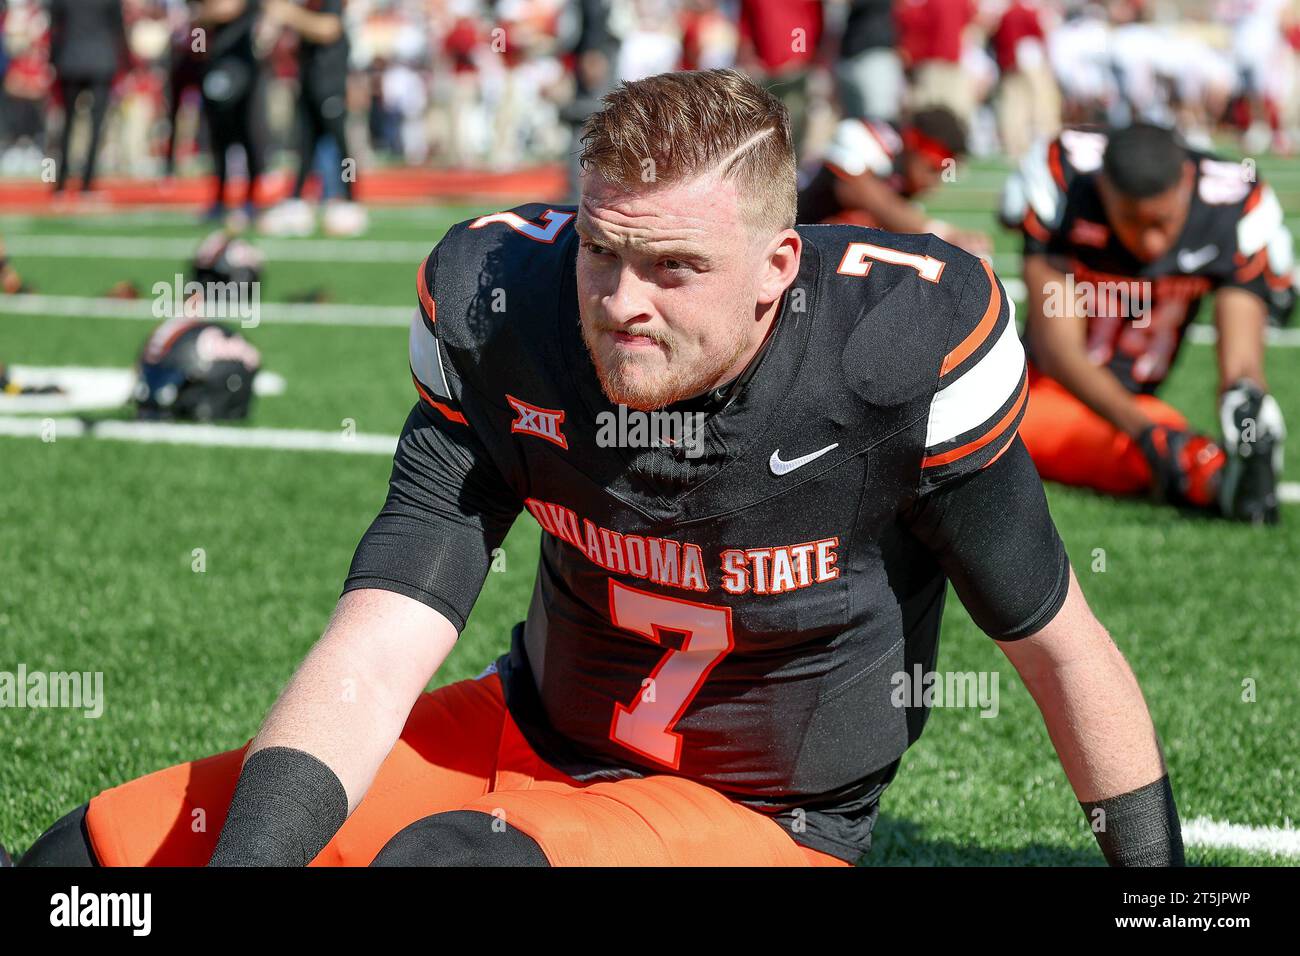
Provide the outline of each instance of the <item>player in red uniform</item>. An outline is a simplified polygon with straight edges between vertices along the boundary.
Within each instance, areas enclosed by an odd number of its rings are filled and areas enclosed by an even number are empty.
[[[1150,491],[1163,500],[1253,522],[1275,523],[1279,517],[1276,489],[1285,430],[1280,408],[1268,393],[1264,373],[1264,335],[1270,312],[1280,321],[1294,308],[1292,241],[1275,194],[1247,165],[1223,161],[1180,144],[1169,130],[1139,124],[1110,134],[1072,128],[1025,161],[1006,184],[1003,222],[1022,231],[1029,312],[1026,323],[1031,365],[1030,407],[1021,432],[1042,477],[1118,495]],[[1221,444],[1191,432],[1183,414],[1154,396],[1170,370],[1203,297],[1212,294],[1218,337]]]
[[[396,452],[387,501],[359,545],[335,616],[249,746],[157,772],[103,792],[44,834],[24,862],[136,864],[620,864],[845,865],[867,851],[882,795],[928,715],[922,687],[900,696],[899,677],[936,669],[940,618],[949,580],[978,625],[997,642],[1037,700],[1065,771],[1086,814],[1106,813],[1099,843],[1114,864],[1180,864],[1179,822],[1155,731],[1133,674],[1083,599],[1017,430],[1025,406],[1026,369],[1009,299],[988,264],[930,235],[897,235],[850,226],[795,226],[795,160],[786,111],[773,96],[733,70],[662,74],[617,89],[588,122],[580,206],[527,205],[453,226],[419,269],[409,355],[418,398]],[[457,640],[503,538],[523,510],[544,529],[533,601],[504,653],[478,678],[421,693]]]

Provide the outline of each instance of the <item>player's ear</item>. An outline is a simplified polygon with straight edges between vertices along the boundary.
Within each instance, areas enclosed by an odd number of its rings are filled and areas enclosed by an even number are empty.
[[[758,303],[765,305],[777,300],[794,281],[799,271],[802,243],[801,236],[793,229],[785,229],[772,238],[765,251],[759,285]]]

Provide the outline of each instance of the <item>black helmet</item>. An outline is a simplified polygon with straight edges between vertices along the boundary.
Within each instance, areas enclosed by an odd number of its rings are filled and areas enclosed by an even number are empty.
[[[208,421],[246,418],[249,412],[255,377],[260,368],[260,353],[238,332],[219,323],[176,317],[165,322],[156,328],[144,345],[139,361],[139,376],[133,395],[139,418]]]
[[[259,281],[264,261],[264,257],[261,251],[246,241],[224,230],[218,230],[207,236],[201,243],[195,254],[191,269],[193,280],[202,284],[235,282],[250,283]]]

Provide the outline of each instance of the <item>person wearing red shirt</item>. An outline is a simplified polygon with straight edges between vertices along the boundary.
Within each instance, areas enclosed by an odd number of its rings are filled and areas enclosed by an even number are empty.
[[[807,82],[823,34],[824,24],[822,0],[741,0],[739,20],[740,42],[738,62],[742,69],[754,76],[784,103],[790,115],[791,128],[796,151],[801,152],[807,126],[808,99]]]
[[[914,111],[930,106],[945,106],[969,127],[976,106],[972,82],[961,64],[964,35],[976,18],[978,12],[974,0],[900,0],[894,8],[900,51],[909,70],[912,83],[910,106]]]
[[[1046,36],[1042,21],[1044,12],[1038,0],[1013,0],[1003,13],[991,37],[993,50],[1001,76],[997,98],[998,129],[1004,152],[1014,159],[1021,158],[1035,141],[1052,137],[1059,130],[1061,106],[1060,94],[1046,60]]]

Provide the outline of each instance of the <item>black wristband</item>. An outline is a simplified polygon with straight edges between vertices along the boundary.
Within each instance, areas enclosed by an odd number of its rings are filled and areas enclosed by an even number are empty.
[[[1099,801],[1080,803],[1106,860],[1111,866],[1185,866],[1181,830],[1169,777],[1165,775],[1155,781],[1135,790]]]
[[[287,747],[270,747],[257,751],[244,763],[219,840],[208,865],[216,867],[235,866],[307,866],[320,852],[347,819],[348,799],[340,780],[328,766],[307,752]]]

